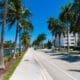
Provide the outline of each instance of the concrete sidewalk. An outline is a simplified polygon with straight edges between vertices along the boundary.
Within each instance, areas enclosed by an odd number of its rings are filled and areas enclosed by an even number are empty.
[[[31,50],[32,49],[29,49],[24,56],[20,63],[11,77],[10,80],[44,80],[44,78],[42,74],[42,70],[40,66],[35,60],[33,56],[33,54]]]

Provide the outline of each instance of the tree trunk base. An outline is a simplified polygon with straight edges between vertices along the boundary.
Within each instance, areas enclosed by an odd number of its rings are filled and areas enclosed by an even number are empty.
[[[14,53],[13,58],[14,59],[16,59],[16,55]]]
[[[5,70],[5,66],[6,65],[2,64],[0,65],[0,69],[1,69]]]

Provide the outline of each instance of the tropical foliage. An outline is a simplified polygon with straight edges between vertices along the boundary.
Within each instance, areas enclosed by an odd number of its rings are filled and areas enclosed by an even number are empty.
[[[29,8],[25,8],[22,2],[22,0],[2,0],[4,1],[0,1],[0,22],[2,26],[1,35],[1,40],[0,44],[1,42],[0,46],[1,44],[0,55],[0,68],[3,68],[4,66],[4,57],[3,59],[4,51],[4,47],[6,47],[6,46],[10,47],[11,45],[10,46],[11,43],[10,42],[6,42],[5,46],[4,45],[4,39],[5,29],[4,25],[5,27],[7,23],[8,27],[9,30],[13,28],[11,27],[15,27],[17,29],[15,30],[14,28],[15,32],[15,38],[13,43],[14,45],[13,44],[14,50],[14,55],[15,57],[16,49],[19,41],[19,46],[20,50],[23,44],[28,45],[30,44],[30,34],[33,30],[33,26],[31,22],[29,16],[30,18],[31,14],[29,10],[27,9]]]
[[[67,33],[67,51],[69,54],[69,33],[74,33],[75,37],[77,32],[78,34],[78,39],[79,37],[78,42],[78,47],[80,43],[80,1],[78,0],[74,0],[73,2],[69,4],[62,7],[61,9],[62,9],[58,19],[56,19],[52,17],[51,16],[48,20],[48,28],[51,32],[53,36],[54,34],[56,39],[57,33],[59,36],[59,40],[61,35],[63,33],[65,37],[65,33]],[[59,48],[60,46],[60,41],[59,43]],[[76,38],[75,41],[76,43]]]
[[[54,34],[56,39],[57,35],[59,35],[59,49],[60,47],[60,38],[61,34],[65,35],[66,29],[63,23],[59,20],[54,19],[53,17],[50,17],[48,21],[48,28],[51,32],[53,36]]]
[[[44,46],[43,42],[45,39],[46,41],[46,35],[44,33],[40,33],[42,34],[39,34],[36,40],[34,40],[32,45],[38,48],[43,48],[44,47],[43,44]]]

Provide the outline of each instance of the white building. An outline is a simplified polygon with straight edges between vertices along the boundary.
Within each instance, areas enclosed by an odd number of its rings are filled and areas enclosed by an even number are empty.
[[[69,40],[66,33],[65,36],[62,34],[61,33],[60,42],[60,46],[62,47],[66,47],[69,41],[69,46],[72,47],[77,46],[78,39],[78,35],[77,32],[75,36],[73,33],[69,33]],[[55,46],[58,47],[59,47],[59,35],[57,35],[57,37],[55,39]]]

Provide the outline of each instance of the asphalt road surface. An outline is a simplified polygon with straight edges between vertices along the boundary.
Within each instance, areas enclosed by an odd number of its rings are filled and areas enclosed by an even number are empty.
[[[29,48],[29,49],[25,54],[23,58],[18,66],[14,72],[15,73],[11,76],[10,80],[80,80],[80,71],[79,73],[80,67],[80,61],[73,63],[68,62],[64,60],[58,59],[62,56],[58,55],[60,56],[55,55],[57,56],[50,56],[49,54],[55,54],[53,53],[48,53],[48,54],[43,51],[41,50],[34,50],[33,48]],[[74,70],[72,69],[78,70],[77,72],[73,71],[70,70]]]

